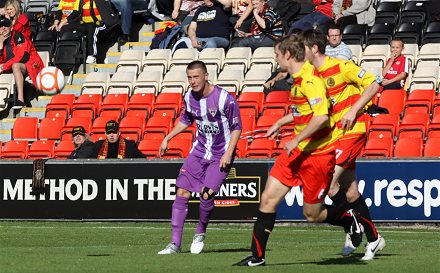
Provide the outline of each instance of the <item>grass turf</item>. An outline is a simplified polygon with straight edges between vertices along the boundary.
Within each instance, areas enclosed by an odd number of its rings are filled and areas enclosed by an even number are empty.
[[[416,272],[440,272],[440,228],[379,228],[387,243],[387,247],[377,255],[375,260],[368,262],[360,261],[364,251],[363,244],[354,255],[344,258],[339,255],[345,237],[341,230],[327,226],[295,226],[277,225],[269,240],[266,267],[248,268],[230,266],[249,254],[249,249],[252,225],[248,224],[239,225],[211,224],[208,230],[204,252],[199,255],[189,254],[189,247],[195,227],[194,223],[186,224],[183,241],[183,253],[176,255],[156,255],[158,251],[165,247],[170,237],[170,225],[166,223],[111,223],[69,222],[0,222],[0,273],[29,272],[59,273],[66,272],[194,272],[222,273],[231,272],[339,272],[385,272],[389,273]]]

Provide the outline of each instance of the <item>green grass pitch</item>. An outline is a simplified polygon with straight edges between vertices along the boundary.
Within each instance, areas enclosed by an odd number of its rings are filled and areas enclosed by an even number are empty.
[[[383,251],[379,252],[375,260],[368,262],[360,261],[364,251],[363,243],[354,255],[345,258],[339,255],[345,237],[342,230],[324,225],[319,226],[303,225],[298,226],[284,225],[277,225],[270,238],[266,257],[267,263],[266,267],[246,268],[230,266],[250,253],[251,224],[211,224],[208,229],[204,252],[199,255],[189,254],[189,248],[195,227],[194,223],[186,224],[182,248],[183,253],[176,255],[156,255],[158,251],[165,247],[170,237],[170,223],[122,223],[106,222],[102,223],[80,222],[12,222],[2,221],[0,225],[0,273],[29,272],[56,273],[69,272],[75,273],[92,272],[100,272],[104,273],[117,272],[131,273],[140,272],[204,272],[208,273],[249,272],[334,272],[341,273],[348,272],[355,273],[368,272],[381,273],[424,272],[422,273],[440,272],[440,231],[438,227],[401,228],[379,227],[380,232],[386,240],[387,246]]]

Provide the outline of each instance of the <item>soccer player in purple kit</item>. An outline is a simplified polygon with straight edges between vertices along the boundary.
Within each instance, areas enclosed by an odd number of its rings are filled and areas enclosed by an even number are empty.
[[[193,61],[187,67],[187,77],[192,90],[184,95],[185,108],[181,116],[180,121],[164,139],[160,147],[160,155],[167,149],[168,141],[184,130],[195,121],[197,126],[197,136],[189,155],[185,160],[176,182],[176,198],[172,206],[172,236],[171,243],[157,254],[173,254],[181,252],[181,245],[183,229],[188,210],[188,202],[192,192],[200,192],[199,220],[191,246],[191,253],[198,254],[203,250],[206,230],[211,213],[214,208],[214,196],[219,190],[221,185],[227,176],[234,158],[235,148],[240,136],[242,127],[238,104],[234,97],[219,86],[209,83],[207,69],[204,63],[200,61]]]

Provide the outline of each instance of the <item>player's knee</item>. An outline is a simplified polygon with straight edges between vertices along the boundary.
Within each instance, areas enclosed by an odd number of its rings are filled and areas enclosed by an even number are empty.
[[[305,211],[303,212],[305,219],[306,217],[307,222],[314,223],[319,222],[318,219],[318,215],[315,214],[311,212],[307,212]]]
[[[348,203],[352,203],[357,200],[360,196],[360,194],[357,188],[358,187],[351,187],[347,190],[346,195]]]
[[[273,198],[264,191],[261,197],[260,206],[260,210],[267,211],[274,211],[276,207],[277,204],[274,203],[276,203]]]
[[[211,189],[206,187],[204,187],[201,193],[201,198],[204,200],[208,200],[213,199],[216,193]]]
[[[191,197],[191,193],[185,189],[181,188],[178,188],[176,194],[177,196],[186,197],[184,198],[189,198]]]

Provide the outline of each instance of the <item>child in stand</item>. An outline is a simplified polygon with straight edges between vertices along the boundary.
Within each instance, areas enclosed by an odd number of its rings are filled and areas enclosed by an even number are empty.
[[[388,60],[382,72],[383,79],[381,83],[382,89],[381,91],[385,90],[394,89],[403,89],[404,85],[409,72],[409,62],[408,58],[401,54],[404,49],[404,44],[402,40],[395,37],[390,43],[391,56]]]

